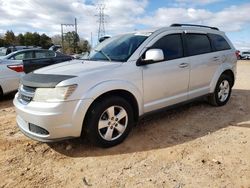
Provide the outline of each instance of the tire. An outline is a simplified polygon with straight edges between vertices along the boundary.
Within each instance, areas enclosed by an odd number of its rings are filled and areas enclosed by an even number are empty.
[[[209,96],[208,99],[209,103],[214,106],[222,106],[226,104],[230,98],[232,89],[233,81],[231,77],[227,75],[223,74],[222,74],[217,83],[216,86],[214,93]]]
[[[106,148],[114,146],[120,144],[128,135],[133,125],[134,121],[134,116],[133,110],[130,104],[124,99],[120,97],[116,96],[110,96],[96,102],[91,106],[87,114],[86,120],[83,125],[85,130],[86,135],[89,141],[95,145]]]

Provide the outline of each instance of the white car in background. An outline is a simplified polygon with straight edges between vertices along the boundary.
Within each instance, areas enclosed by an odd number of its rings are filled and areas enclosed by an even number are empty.
[[[23,71],[23,64],[22,60],[30,54],[27,53],[14,52],[10,54],[9,55],[0,57],[0,96],[10,93],[17,90],[19,83],[21,77],[25,74]]]
[[[250,58],[250,51],[245,51],[240,53],[240,58],[244,60],[249,60]]]

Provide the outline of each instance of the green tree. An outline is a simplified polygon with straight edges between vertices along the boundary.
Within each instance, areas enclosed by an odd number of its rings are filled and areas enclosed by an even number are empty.
[[[24,45],[29,46],[30,45],[34,45],[34,38],[32,33],[30,32],[26,32],[24,35],[24,42],[25,40]]]
[[[64,46],[65,49],[64,50],[68,53],[77,53],[78,49],[79,49],[78,44],[78,43],[80,40],[79,36],[76,32],[72,31],[74,32],[67,32],[64,37],[64,39],[66,43]]]
[[[6,43],[4,39],[0,38],[0,47],[2,47],[6,45]]]
[[[21,32],[16,38],[18,44],[21,45],[25,45],[25,39],[23,34]]]
[[[33,45],[35,46],[39,46],[40,44],[40,40],[41,36],[36,32],[34,33],[33,34]]]
[[[43,34],[40,36],[40,40],[39,45],[43,48],[47,49],[48,48],[52,45],[52,41],[50,37],[49,37],[45,34]]]
[[[4,41],[5,39],[6,44],[10,45],[14,45],[16,41],[15,35],[13,31],[7,31],[5,34]]]
[[[91,46],[87,40],[83,39],[81,39],[79,43],[79,53],[86,52],[90,52],[91,48]]]

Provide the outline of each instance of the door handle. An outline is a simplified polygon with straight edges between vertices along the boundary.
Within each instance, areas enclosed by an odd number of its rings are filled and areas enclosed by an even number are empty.
[[[215,61],[219,61],[219,57],[218,56],[214,56],[216,57],[213,57],[214,62]]]
[[[189,64],[187,63],[182,63],[178,65],[180,66],[178,67],[183,68],[188,67]]]

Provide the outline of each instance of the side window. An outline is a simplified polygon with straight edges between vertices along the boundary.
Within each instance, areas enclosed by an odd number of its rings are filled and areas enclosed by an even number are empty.
[[[217,51],[226,50],[231,49],[230,45],[227,42],[222,36],[215,34],[210,34],[208,35],[211,40],[214,50]]]
[[[155,48],[162,49],[163,51],[165,60],[170,60],[179,58],[183,57],[183,48],[182,43],[181,34],[169,34],[171,35],[167,35],[158,40],[151,48]]]
[[[202,54],[212,52],[210,42],[207,36],[208,35],[200,34],[185,34],[186,38],[187,54],[190,56]]]
[[[13,59],[18,60],[23,60],[25,56],[25,53],[20,53],[16,54],[14,57],[13,55]]]
[[[46,57],[51,58],[51,57],[55,57],[56,56],[54,51],[47,51],[46,53]]]
[[[25,52],[24,57],[24,59],[32,59],[33,57],[33,51],[27,51],[29,52]]]
[[[35,51],[35,58],[46,58],[46,52],[44,51]]]

